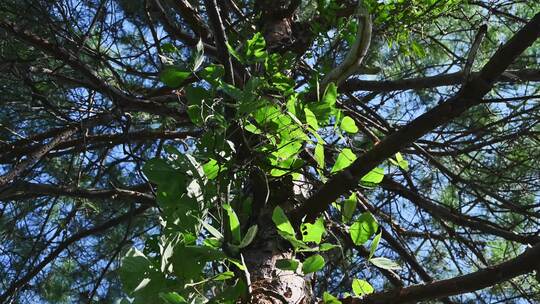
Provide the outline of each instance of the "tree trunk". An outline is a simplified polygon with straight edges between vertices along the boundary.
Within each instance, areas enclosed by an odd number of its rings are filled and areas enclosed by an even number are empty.
[[[303,304],[312,303],[313,294],[309,281],[297,271],[282,270],[276,267],[276,261],[283,259],[294,259],[294,253],[289,242],[279,236],[271,217],[274,207],[279,204],[287,210],[290,205],[293,194],[291,181],[288,186],[286,181],[280,180],[267,186],[267,179],[262,179],[256,174],[251,177],[253,188],[254,206],[258,206],[254,211],[255,222],[258,226],[259,230],[254,242],[242,252],[250,275],[250,303],[272,304],[282,303]],[[300,1],[294,0],[258,0],[255,7],[261,14],[259,26],[265,38],[267,50],[271,53],[276,52],[295,51],[295,35],[293,25],[293,17]],[[265,188],[269,187],[270,194],[266,192]]]
[[[250,303],[274,304],[281,303],[306,304],[311,302],[312,294],[310,284],[303,275],[291,271],[278,269],[276,266],[276,260],[294,258],[292,249],[289,243],[283,239],[278,235],[274,224],[271,219],[271,208],[266,208],[262,213],[257,222],[259,229],[258,235],[253,244],[244,251],[243,255],[250,274],[251,286],[250,285],[251,295]]]

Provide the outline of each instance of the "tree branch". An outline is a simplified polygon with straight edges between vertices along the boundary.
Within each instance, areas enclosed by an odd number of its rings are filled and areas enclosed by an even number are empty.
[[[489,234],[501,237],[507,240],[525,244],[535,244],[540,242],[540,237],[533,235],[520,235],[505,229],[497,227],[486,221],[482,221],[463,214],[456,213],[444,207],[435,204],[418,194],[385,176],[381,184],[382,187],[399,195],[409,200],[419,207],[439,218],[443,220],[450,221],[460,226],[469,228]]]
[[[339,87],[339,91],[344,93],[348,92],[363,91],[369,91],[384,92],[406,90],[413,90],[433,88],[443,86],[450,86],[462,84],[465,74],[462,70],[461,72],[422,77],[397,80],[376,80],[372,81],[368,80],[352,79],[347,80]],[[498,82],[513,83],[524,81],[540,81],[540,70],[536,69],[524,69],[520,70],[510,70],[501,75],[497,80]],[[480,76],[478,72],[470,74],[472,78]]]
[[[220,61],[225,67],[225,81],[230,84],[234,85],[234,71],[231,57],[226,46],[227,42],[227,38],[225,32],[225,30],[219,8],[216,0],[205,0],[204,2],[206,7],[214,37],[215,42],[218,53],[217,56]]]
[[[112,219],[100,225],[94,227],[90,229],[84,230],[70,237],[64,241],[44,258],[37,266],[23,276],[18,280],[12,283],[10,287],[8,287],[4,293],[0,295],[0,303],[5,303],[7,299],[13,295],[17,290],[25,285],[33,278],[44,268],[57,257],[60,253],[66,249],[72,244],[80,240],[89,236],[102,233],[108,229],[113,227],[142,213],[148,209],[151,205],[145,205],[135,209],[134,209],[122,215]]]
[[[65,63],[75,70],[81,72],[82,74],[96,90],[110,97],[115,105],[121,106],[123,111],[142,111],[153,114],[170,116],[175,118],[180,121],[190,121],[186,114],[180,111],[165,106],[151,100],[140,99],[130,96],[119,89],[110,85],[102,79],[91,69],[87,65],[65,49],[55,45],[49,41],[40,37],[29,31],[23,29],[10,21],[0,19],[0,28],[12,34],[19,39],[29,43],[40,49],[44,52]]]
[[[499,283],[506,281],[518,276],[532,272],[539,269],[540,265],[540,244],[538,244],[516,257],[500,264],[471,273],[466,275],[455,277],[451,279],[436,281],[432,283],[411,286],[406,288],[371,294],[363,298],[347,298],[342,300],[342,304],[396,304],[415,303],[422,301],[431,300],[471,292],[492,286]]]
[[[361,177],[368,173],[379,164],[432,130],[446,123],[459,116],[468,109],[480,103],[483,96],[489,92],[495,82],[514,60],[540,36],[540,12],[534,16],[532,20],[520,30],[504,45],[500,47],[476,77],[472,77],[454,97],[423,114],[399,130],[388,136],[376,146],[356,159],[351,166],[336,174],[313,195],[292,213],[292,217],[297,221],[306,215],[308,221],[312,221],[333,202],[341,195],[356,188]]]
[[[64,130],[58,134],[48,142],[37,149],[32,153],[23,161],[17,164],[8,172],[0,177],[0,187],[1,187],[14,180],[24,171],[36,163],[45,155],[59,144],[66,140],[78,131],[81,131],[100,123],[110,120],[110,114],[105,116],[100,116],[81,122],[80,125],[75,125]]]
[[[152,195],[140,191],[149,190],[148,185],[144,184],[123,189],[118,188],[114,189],[88,189],[59,185],[53,185],[22,182],[13,184],[10,188],[0,194],[0,200],[18,200],[44,196],[64,196],[94,199],[108,199],[117,200],[136,201],[148,205],[155,205],[155,197]]]

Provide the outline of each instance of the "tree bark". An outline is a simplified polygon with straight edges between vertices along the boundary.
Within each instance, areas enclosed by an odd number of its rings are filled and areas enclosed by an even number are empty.
[[[291,259],[295,257],[289,243],[278,235],[274,224],[271,219],[271,208],[266,208],[262,213],[257,222],[259,229],[258,235],[254,243],[245,250],[243,255],[250,274],[251,287],[250,303],[272,304],[285,303],[307,304],[312,302],[311,300],[312,294],[309,282],[300,274],[296,272],[286,270],[282,270],[276,267],[276,261],[282,259]]]
[[[251,174],[250,180],[252,188],[253,206],[252,222],[257,224],[259,229],[258,234],[253,243],[243,251],[243,256],[249,272],[250,280],[250,303],[271,304],[286,303],[303,304],[312,303],[312,291],[309,281],[298,271],[282,270],[276,267],[276,262],[281,259],[291,259],[295,257],[291,244],[278,235],[275,225],[272,220],[272,213],[275,205],[281,205],[286,209],[293,204],[289,200],[293,195],[292,183],[282,180],[273,181],[269,186],[267,179],[262,177],[258,174]],[[292,46],[294,42],[293,34],[291,26],[294,13],[300,2],[293,0],[280,0],[276,1],[258,0],[256,5],[261,14],[260,28],[264,35],[268,52],[282,52]],[[266,192],[269,187],[271,193]]]

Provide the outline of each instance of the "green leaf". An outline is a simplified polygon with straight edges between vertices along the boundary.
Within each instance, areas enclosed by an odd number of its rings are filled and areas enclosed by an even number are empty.
[[[327,243],[322,243],[324,244],[320,244],[319,249],[320,252],[328,251],[333,249],[336,248],[340,247],[339,245]]]
[[[324,304],[342,304],[342,302],[340,300],[329,293],[328,292],[324,292],[323,295],[323,300]]]
[[[220,166],[216,160],[214,159],[210,159],[209,161],[202,166],[205,174],[208,179],[211,180],[216,178],[220,172]]]
[[[297,116],[296,109],[298,102],[297,96],[295,94],[291,94],[293,95],[290,95],[287,101],[286,106],[287,109],[292,115]]]
[[[222,239],[223,237],[223,236],[220,231],[215,228],[209,224],[204,221],[200,220],[202,221],[200,221],[203,227],[212,235],[218,239]]]
[[[164,160],[159,158],[155,158],[147,161],[143,167],[143,172],[150,181],[155,183],[159,185],[162,184],[170,184],[176,181],[185,181],[186,177],[179,171],[175,169]]]
[[[275,266],[280,269],[282,270],[286,270],[295,271],[297,270],[300,263],[298,260],[294,259],[280,259],[276,261]]]
[[[163,83],[169,87],[174,88],[178,88],[184,81],[186,79],[191,75],[191,72],[189,71],[176,66],[169,66],[164,69],[160,74],[160,79]]]
[[[295,249],[296,250],[304,250],[311,251],[311,248],[304,243],[303,241],[296,239],[296,237],[295,236],[290,234],[283,231],[278,231],[278,234],[286,240],[290,242],[291,244]]]
[[[244,271],[246,270],[245,264],[241,261],[231,258],[227,258],[227,260],[236,266],[239,270]]]
[[[222,244],[223,246],[222,239],[220,238],[206,238],[205,240],[204,238],[203,245],[206,246],[216,248],[221,248]]]
[[[272,76],[271,83],[273,87],[274,88],[282,92],[285,92],[285,95],[291,94],[293,91],[295,84],[294,80],[292,79],[288,76],[278,72],[273,75]]]
[[[319,142],[317,142],[315,149],[314,157],[320,169],[321,168],[325,168],[325,163],[324,146]]]
[[[412,41],[412,42],[410,45],[410,46],[412,50],[415,55],[421,58],[425,56],[426,53],[425,52],[424,48],[416,41]]]
[[[212,279],[215,281],[221,281],[233,278],[235,276],[234,272],[230,271],[226,271],[226,272],[221,273],[217,275]]]
[[[224,68],[222,65],[212,64],[199,71],[198,74],[202,78],[210,83],[215,86],[219,85],[219,81],[224,74]]]
[[[398,152],[398,153],[395,154],[396,161],[398,166],[402,169],[406,171],[409,169],[408,161],[407,161],[403,158],[402,154]]]
[[[325,262],[324,258],[320,255],[318,253],[307,258],[303,263],[302,267],[302,271],[305,275],[306,274],[312,273],[320,270],[324,267],[325,263]]]
[[[382,168],[378,168],[378,167],[373,169],[367,174],[361,178],[361,182],[363,183],[374,184],[378,184],[383,180],[384,176],[384,169]]]
[[[337,98],[337,86],[334,84],[336,83],[329,83],[327,87],[323,96],[323,103],[327,104],[333,107],[335,105]]]
[[[318,124],[317,119],[313,112],[307,108],[304,108],[306,119],[307,124],[315,131],[316,131],[319,129],[319,125]]]
[[[361,297],[365,295],[370,294],[374,292],[374,289],[367,281],[358,279],[353,279],[352,285],[352,289],[355,295]]]
[[[231,231],[232,239],[235,244],[239,244],[241,241],[241,236],[240,223],[238,217],[233,209],[230,205],[224,203],[223,208],[223,209],[227,211],[230,229]]]
[[[148,271],[151,266],[150,262],[144,254],[135,248],[131,248],[121,262],[121,266],[119,272],[122,283],[126,291],[130,292],[136,288],[144,278],[144,274]]]
[[[244,96],[242,90],[239,89],[234,86],[227,83],[223,83],[220,88],[224,92],[231,97],[236,100],[242,100],[242,99]]]
[[[243,279],[237,279],[235,286],[227,286],[222,292],[218,294],[212,299],[207,303],[212,304],[223,303],[225,304],[236,303],[238,299],[244,297],[248,292],[248,287]],[[195,301],[194,303],[200,303]]]
[[[303,223],[300,228],[300,230],[302,234],[302,240],[305,242],[313,242],[317,244],[319,244],[321,241],[322,236],[325,232],[324,221],[322,217],[319,217],[315,222],[314,224],[308,223]]]
[[[265,51],[266,45],[263,35],[259,32],[257,32],[252,38],[247,40],[246,57],[246,58],[251,59],[256,61],[260,61],[266,58],[267,56],[267,52]]]
[[[358,128],[355,123],[355,122],[351,117],[347,116],[346,116],[342,119],[341,123],[340,128],[344,131],[352,134],[357,133],[359,129]]]
[[[244,129],[254,134],[261,134],[264,132],[261,130],[256,126],[250,123],[246,123],[244,126]]]
[[[248,230],[245,235],[240,244],[240,245],[237,247],[242,248],[249,246],[254,239],[256,235],[258,230],[258,226],[256,225],[252,225]]]
[[[166,53],[172,53],[177,51],[177,48],[171,43],[165,43],[161,45],[161,49]]]
[[[166,293],[159,293],[159,297],[167,304],[181,304],[188,303],[185,299],[177,293],[175,292],[168,292]]]
[[[227,42],[226,41],[226,46],[228,50],[228,52],[240,62],[242,63],[243,61],[243,59],[239,53]]]
[[[158,294],[165,281],[163,274],[156,268],[144,254],[136,249],[131,249],[122,260],[121,266],[119,270],[119,274],[122,285],[127,294],[132,297],[136,297],[144,301],[158,297]]]
[[[390,270],[397,270],[402,268],[395,262],[389,259],[382,257],[378,257],[376,258],[372,258],[368,261],[370,262],[374,265],[379,268]]]
[[[277,151],[273,152],[272,155],[276,156],[280,162],[280,167],[285,169],[292,168],[296,161],[295,157],[299,152],[302,147],[302,141],[295,141],[293,142],[286,142],[284,145],[280,144]]]
[[[276,206],[274,210],[272,215],[272,219],[278,230],[286,234],[290,235],[294,237],[295,233],[294,229],[292,225],[289,221],[283,210],[280,206]]]
[[[357,205],[357,200],[356,193],[353,193],[348,199],[344,200],[343,205],[342,214],[345,220],[346,221],[350,221],[352,218]]]
[[[334,173],[342,170],[349,166],[355,161],[357,157],[356,156],[352,151],[352,150],[348,148],[344,148],[340,153],[337,158],[335,163],[330,173]]]
[[[186,98],[188,102],[188,110],[187,108],[188,115],[193,123],[199,126],[203,125],[205,121],[209,117],[208,106],[205,104],[211,100],[211,96],[210,92],[205,89],[201,87],[192,86],[188,86],[185,90],[186,94]]]
[[[227,258],[224,252],[216,248],[207,246],[185,246],[184,244],[180,244],[175,247],[172,260],[172,264],[174,273],[179,279],[187,281],[191,280],[196,281],[203,278],[203,270],[207,263],[211,261],[221,261]]]
[[[377,248],[380,241],[382,234],[382,230],[380,233],[376,235],[372,242],[370,246],[370,252],[368,258],[368,260],[372,258]]]
[[[378,228],[378,225],[375,219],[371,214],[366,212],[362,214],[354,224],[350,226],[349,232],[352,240],[355,245],[361,245],[368,241],[371,236],[375,234]]]
[[[193,56],[194,60],[194,64],[193,69],[195,72],[201,66],[205,58],[204,53],[204,47],[203,43],[201,39],[200,38],[197,44],[196,43],[196,48],[195,53]]]

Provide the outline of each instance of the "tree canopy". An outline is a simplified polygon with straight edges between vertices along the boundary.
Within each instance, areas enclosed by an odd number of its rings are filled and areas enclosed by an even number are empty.
[[[135,0],[2,0],[0,8],[0,303],[346,303],[540,303],[540,170],[540,41],[540,2],[527,0]]]

